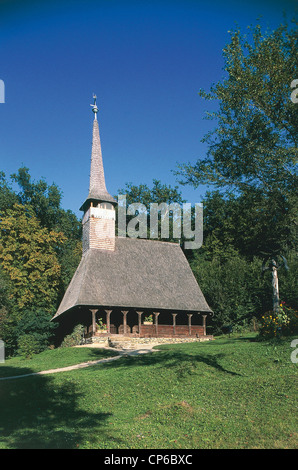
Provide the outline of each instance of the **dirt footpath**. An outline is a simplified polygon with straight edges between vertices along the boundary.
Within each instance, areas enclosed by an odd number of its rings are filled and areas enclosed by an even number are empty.
[[[124,349],[118,350],[114,348],[104,347],[98,344],[90,344],[86,345],[76,346],[77,347],[93,347],[112,350],[118,352],[118,355],[107,358],[94,361],[90,361],[74,365],[61,368],[51,369],[43,371],[21,375],[0,378],[0,380],[6,380],[17,379],[26,377],[30,376],[34,376],[50,374],[69,371],[88,367],[94,365],[102,363],[114,361],[122,357],[129,356],[133,356],[141,354],[145,354],[153,351],[152,349],[154,345],[142,345],[142,348],[134,349]]]

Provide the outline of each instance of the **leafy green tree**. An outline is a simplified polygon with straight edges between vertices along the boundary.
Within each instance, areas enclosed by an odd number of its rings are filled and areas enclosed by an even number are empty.
[[[139,203],[145,205],[145,215],[147,227],[147,237],[150,238],[150,213],[151,215],[150,206],[152,204],[160,204],[165,203],[169,205],[174,203],[180,206],[185,202],[182,197],[181,193],[178,188],[178,186],[172,187],[170,185],[162,184],[160,180],[154,179],[152,188],[149,188],[146,184],[134,185],[131,183],[126,183],[125,189],[120,189],[117,194],[126,195],[126,204],[125,211],[127,212],[128,206],[135,203]],[[177,241],[173,235],[173,221],[175,216],[171,210],[169,216],[169,238],[165,239],[168,241]],[[161,240],[161,219],[159,216],[157,238]],[[138,214],[127,215],[127,225]]]
[[[282,249],[286,253],[295,246],[295,234],[290,232],[295,229],[294,210],[287,198],[282,197],[281,193],[275,193],[269,202],[261,193],[250,192],[236,196],[232,193],[224,194],[218,191],[206,192],[203,199],[204,207],[204,242],[203,249],[207,249],[209,239],[213,241],[215,247],[217,243],[222,253],[224,246],[227,254],[232,248],[251,261],[256,254],[262,257],[270,250],[268,254],[277,253]]]
[[[144,204],[148,209],[151,203],[160,203],[164,202],[169,204],[173,202],[181,204],[185,202],[182,197],[181,193],[177,185],[173,188],[169,185],[164,184],[159,180],[153,178],[153,185],[151,189],[145,184],[135,185],[131,183],[126,183],[125,188],[118,191],[119,194],[125,194],[127,198],[127,203],[130,204],[137,202]]]
[[[42,179],[36,182],[33,182],[29,173],[29,169],[25,167],[21,167],[17,173],[11,175],[12,180],[17,183],[20,189],[19,193],[17,194],[20,205],[30,205],[33,209],[42,226],[52,229],[57,223],[59,213],[61,198],[61,194],[58,188],[55,184],[49,185]]]
[[[12,208],[13,204],[18,202],[18,197],[9,185],[9,184],[6,179],[5,173],[1,171],[0,174],[0,216],[5,211],[10,208]]]
[[[206,116],[215,122],[215,128],[202,139],[208,146],[207,154],[198,160],[195,164],[180,164],[176,173],[182,184],[190,184],[196,187],[201,184],[214,186],[216,191],[207,194],[204,203],[205,233],[203,251],[223,256],[233,249],[246,259],[248,273],[255,256],[265,260],[269,255],[275,264],[279,255],[287,255],[297,247],[297,147],[298,107],[291,99],[291,83],[297,76],[298,71],[297,40],[297,28],[282,23],[276,30],[263,33],[260,24],[249,29],[248,35],[242,34],[239,29],[232,31],[230,43],[223,50],[226,76],[223,80],[212,86],[209,93],[201,90],[199,95],[206,100],[217,100],[218,110]]]
[[[18,347],[18,352],[27,356],[27,357],[33,354],[39,353],[49,347],[52,340],[54,343],[54,333],[57,326],[56,324],[50,321],[54,312],[50,313],[43,308],[36,308],[24,311],[21,319],[17,324],[15,330],[16,339]]]
[[[81,223],[72,211],[61,209],[61,203],[62,193],[55,184],[48,185],[46,181],[42,179],[36,182],[32,180],[27,167],[21,167],[17,172],[10,176],[13,183],[18,185],[19,190],[16,192],[12,190],[7,180],[4,173],[0,173],[0,213],[12,207],[14,203],[18,203],[22,205],[30,206],[42,227],[58,232],[62,232],[67,238],[67,242],[57,247],[57,253],[59,261],[61,265],[61,297],[71,279],[72,275],[80,260],[81,254]]]
[[[13,332],[15,326],[15,322],[11,315],[11,307],[9,297],[9,281],[8,277],[2,268],[0,263],[0,339],[5,341],[5,347],[6,355],[8,355],[13,351],[13,347],[15,343],[15,336]]]
[[[26,308],[35,306],[44,307],[48,312],[56,302],[61,270],[56,251],[65,240],[65,236],[60,232],[50,231],[41,225],[30,206],[23,206],[19,204],[15,204],[12,209],[8,210],[0,223],[0,259],[3,269],[10,281],[9,293],[11,299],[13,299],[13,305],[19,319],[22,315],[22,311]]]
[[[231,32],[231,42],[223,49],[227,76],[223,81],[211,87],[210,93],[201,90],[199,95],[206,99],[219,100],[219,110],[208,115],[217,121],[217,127],[202,139],[208,144],[207,158],[199,159],[195,165],[182,164],[179,173],[184,183],[199,184],[214,184],[217,188],[232,189],[245,193],[249,190],[259,189],[269,195],[275,190],[286,196],[297,187],[297,177],[294,172],[298,153],[297,146],[298,108],[290,99],[291,90],[290,85],[297,74],[298,59],[297,54],[297,29],[282,25],[274,31],[263,35],[259,24],[252,31],[252,40],[238,30]]]
[[[8,304],[8,281],[7,277],[4,272],[0,264],[0,309],[7,306]]]
[[[190,261],[191,267],[196,278],[208,303],[214,312],[211,322],[213,329],[213,334],[222,333],[221,329],[223,325],[232,325],[235,329],[239,328],[248,327],[253,317],[260,318],[262,312],[270,308],[271,304],[268,303],[269,293],[268,287],[259,274],[261,267],[261,261],[256,258],[247,265],[247,260],[235,253],[230,255],[225,259],[221,256],[213,255],[212,259],[198,251],[193,253],[193,257]]]
[[[81,258],[81,223],[72,211],[61,209],[61,203],[62,193],[55,184],[48,185],[44,179],[33,181],[27,167],[22,167],[15,174],[11,175],[10,182],[6,179],[4,172],[0,172],[0,213],[1,217],[0,230],[0,336],[6,342],[6,351],[10,354],[15,351],[21,334],[18,325],[20,321],[24,322],[31,311],[38,312],[40,307],[48,317],[52,315],[62,297]],[[27,331],[21,341],[24,349],[30,342],[31,335],[36,333]],[[34,342],[40,349],[40,341],[35,338]],[[49,329],[44,326],[45,332]]]
[[[25,167],[21,167],[18,172],[11,175],[12,180],[18,184],[20,190],[17,195],[18,202],[23,205],[29,205],[32,207],[37,218],[43,227],[47,227],[49,230],[62,231],[68,238],[81,239],[81,225],[75,214],[68,210],[66,211],[61,208],[62,193],[55,183],[50,185],[43,179],[38,180],[37,182],[33,181],[29,173],[29,169]]]
[[[219,101],[218,110],[208,116],[216,121],[216,127],[204,137],[203,141],[208,144],[207,156],[198,160],[195,165],[187,164],[180,165],[177,174],[182,184],[191,184],[196,187],[200,184],[209,184],[224,193],[234,193],[245,208],[249,205],[249,210],[244,211],[249,223],[244,224],[250,232],[256,231],[255,224],[257,220],[259,239],[255,245],[256,236],[252,236],[253,242],[251,248],[254,254],[265,250],[275,252],[295,244],[295,240],[288,236],[289,232],[295,237],[294,221],[297,216],[297,146],[298,106],[290,100],[291,91],[290,84],[298,73],[297,38],[297,30],[285,24],[264,35],[259,24],[251,30],[251,36],[242,35],[239,29],[231,33],[231,41],[224,49],[226,79],[211,87],[210,93],[200,90],[200,97]]]

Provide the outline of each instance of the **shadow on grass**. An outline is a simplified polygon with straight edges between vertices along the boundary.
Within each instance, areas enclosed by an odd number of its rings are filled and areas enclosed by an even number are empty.
[[[54,377],[44,376],[35,376],[20,379],[6,380],[0,382],[0,414],[1,418],[0,429],[0,447],[10,449],[47,449],[72,449],[78,447],[84,438],[92,443],[92,436],[89,429],[100,429],[101,437],[104,437],[104,424],[111,414],[102,412],[96,413],[84,410],[79,406],[83,393],[79,391],[77,384],[67,376],[61,385]],[[24,370],[18,372],[31,373],[30,369]],[[16,372],[14,367],[14,376]]]
[[[2,379],[8,377],[12,377],[26,375],[38,372],[43,370],[56,369],[70,366],[85,362],[93,361],[110,358],[119,354],[118,352],[105,349],[93,348],[88,349],[88,353],[83,356],[71,356],[68,358],[63,355],[55,355],[56,352],[61,353],[62,348],[51,351],[51,362],[48,361],[44,362],[43,353],[34,355],[32,359],[19,358],[18,365],[9,365],[9,360],[0,365],[0,384]],[[22,360],[27,365],[22,368]],[[63,348],[67,354],[69,348]]]
[[[227,369],[220,364],[220,360],[224,358],[225,354],[221,353],[215,354],[189,354],[178,351],[161,349],[161,350],[138,356],[125,356],[116,361],[101,365],[106,368],[117,368],[125,366],[125,367],[134,366],[156,366],[162,368],[176,368],[176,374],[181,377],[186,376],[191,367],[196,367],[200,362],[220,372],[236,376],[242,376],[238,373]]]
[[[215,339],[214,343],[212,342],[208,343],[209,346],[212,346],[212,344],[217,346],[218,342],[219,340],[221,344],[231,344],[237,342],[244,342],[249,343],[258,341],[258,336],[254,334],[255,335],[239,336],[234,336],[232,333],[229,337],[228,333],[227,335],[221,335],[217,337],[215,337]]]

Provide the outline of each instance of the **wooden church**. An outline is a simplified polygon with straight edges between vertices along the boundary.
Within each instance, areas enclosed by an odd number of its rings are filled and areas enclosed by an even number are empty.
[[[85,328],[85,337],[120,335],[136,337],[199,337],[206,336],[206,316],[212,312],[205,299],[179,244],[145,239],[115,236],[115,207],[118,203],[107,191],[105,180],[97,114],[98,110],[95,96],[93,108],[94,116],[89,194],[80,209],[84,212],[82,221],[83,239],[83,249],[81,261],[52,320],[58,321],[65,334],[70,333],[76,324],[83,324]],[[98,323],[104,324],[104,328],[98,329]],[[144,322],[148,317],[154,321]]]

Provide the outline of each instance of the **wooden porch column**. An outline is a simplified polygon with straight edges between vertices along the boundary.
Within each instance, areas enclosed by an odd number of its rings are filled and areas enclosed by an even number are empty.
[[[155,316],[155,327],[156,335],[158,335],[158,317],[160,313],[158,312],[153,312]]]
[[[188,324],[189,334],[191,337],[191,318],[193,314],[188,314]]]
[[[205,313],[203,316],[202,314],[203,322],[203,326],[202,324],[204,331],[203,333],[205,337],[206,335],[206,319],[207,315]]]
[[[175,336],[176,332],[176,318],[177,314],[172,314],[173,320],[173,333]]]
[[[127,332],[127,315],[128,311],[122,311],[123,315],[123,326],[124,334],[128,333]]]
[[[98,309],[90,309],[92,316],[92,336],[95,336],[96,330],[96,314],[98,311]]]
[[[139,336],[141,332],[141,317],[143,313],[143,312],[138,311],[136,312],[138,315],[138,326]]]
[[[106,321],[107,329],[107,333],[110,334],[110,315],[112,311],[113,310],[105,310],[106,314]]]

